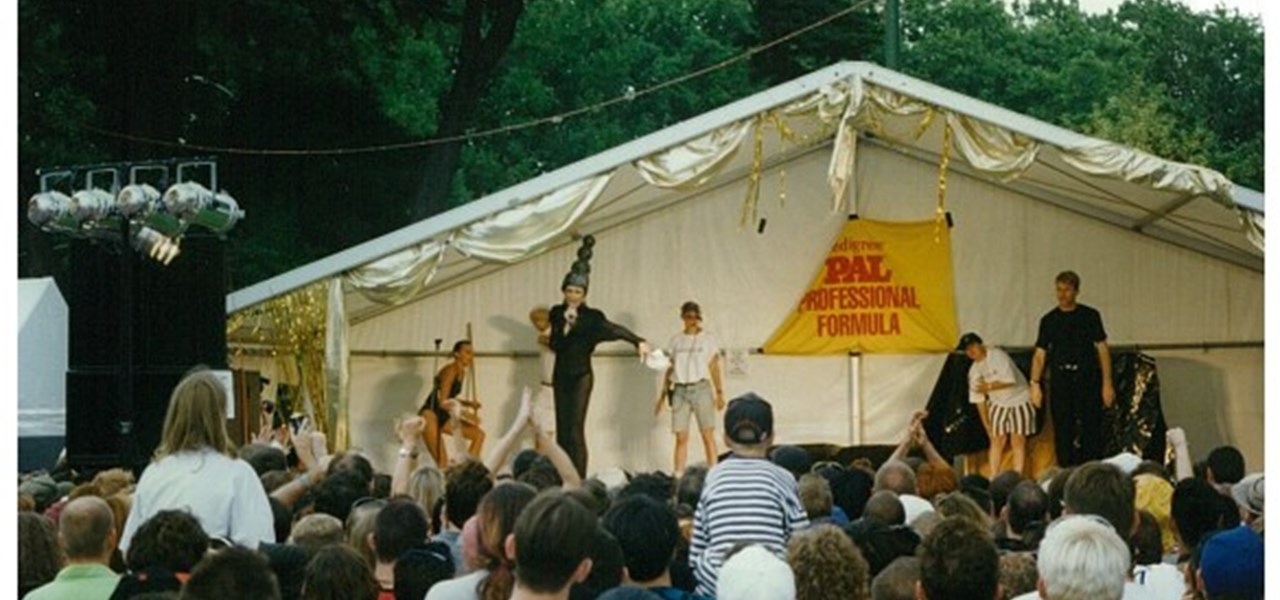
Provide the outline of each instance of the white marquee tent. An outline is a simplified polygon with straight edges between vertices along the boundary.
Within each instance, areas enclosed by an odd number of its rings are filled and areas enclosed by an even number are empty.
[[[1030,346],[1041,314],[1053,307],[1053,275],[1066,268],[1082,275],[1081,301],[1101,309],[1112,345],[1136,345],[1158,359],[1164,408],[1170,426],[1184,426],[1196,455],[1224,442],[1241,447],[1252,469],[1263,462],[1263,204],[1261,194],[1234,186],[1220,174],[1075,133],[868,63],[840,63],[701,115],[228,295],[234,364],[291,380],[290,367],[253,351],[273,327],[253,311],[275,298],[314,285],[327,305],[326,404],[347,417],[337,436],[368,450],[388,468],[396,446],[390,422],[417,407],[430,386],[434,340],[443,339],[445,350],[472,324],[477,353],[477,390],[490,440],[509,424],[522,386],[538,384],[535,336],[525,317],[531,306],[559,302],[559,284],[578,246],[575,235],[596,235],[589,303],[659,344],[678,331],[680,302],[695,298],[733,360],[725,385],[730,396],[753,389],[774,402],[779,442],[884,443],[897,442],[913,410],[922,408],[943,364],[943,355],[767,356],[756,351],[793,308],[849,214],[880,220],[933,219],[939,200],[939,162],[946,154],[945,209],[953,217],[952,246],[958,324],[1004,346]],[[666,469],[670,463],[669,417],[652,416],[658,376],[639,365],[628,345],[601,345],[587,430],[593,468]],[[949,129],[953,149],[942,152]]]

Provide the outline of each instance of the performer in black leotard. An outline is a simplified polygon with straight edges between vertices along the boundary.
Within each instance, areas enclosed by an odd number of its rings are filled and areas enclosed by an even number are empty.
[[[593,384],[591,356],[597,344],[615,340],[624,340],[636,346],[642,358],[650,352],[647,342],[623,326],[610,322],[602,311],[586,306],[585,301],[588,287],[589,263],[595,238],[586,235],[578,252],[578,259],[562,283],[564,302],[550,309],[551,328],[550,346],[556,353],[552,379],[555,403],[557,442],[571,458],[580,475],[586,477],[588,454],[584,431],[586,415]]]
[[[470,341],[462,340],[454,344],[452,352],[454,360],[445,365],[435,376],[432,389],[419,411],[424,420],[423,437],[429,451],[440,467],[446,467],[448,458],[447,451],[442,441],[442,434],[456,435],[456,427],[451,413],[455,403],[463,403],[478,409],[479,404],[475,399],[465,400],[460,398],[467,371],[475,359]],[[479,456],[485,435],[476,424],[463,421],[462,434],[470,443],[468,451],[472,456]]]

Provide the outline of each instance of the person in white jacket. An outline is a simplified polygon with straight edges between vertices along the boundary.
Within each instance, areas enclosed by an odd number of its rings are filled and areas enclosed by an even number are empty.
[[[225,427],[226,390],[213,373],[207,370],[197,370],[184,377],[172,392],[160,442],[153,461],[142,474],[119,544],[121,551],[126,553],[133,536],[140,526],[158,512],[170,509],[187,511],[195,517],[209,536],[224,539],[236,545],[254,549],[264,542],[275,542],[272,510],[265,491],[252,467],[246,462],[237,458]]]

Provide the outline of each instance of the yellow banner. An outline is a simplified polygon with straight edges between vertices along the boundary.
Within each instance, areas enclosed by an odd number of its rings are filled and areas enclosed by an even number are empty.
[[[934,221],[902,223],[855,219],[847,223],[796,309],[763,347],[768,354],[909,353],[950,351],[955,346],[957,335],[949,228]]]

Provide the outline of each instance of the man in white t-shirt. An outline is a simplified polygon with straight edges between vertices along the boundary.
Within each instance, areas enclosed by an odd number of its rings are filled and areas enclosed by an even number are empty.
[[[1011,443],[1013,456],[1013,470],[1021,474],[1024,470],[1026,437],[1035,433],[1035,410],[1026,379],[1003,350],[995,346],[987,347],[976,333],[969,332],[962,336],[957,349],[964,352],[973,362],[968,373],[968,379],[971,403],[977,403],[990,439],[989,462],[992,476],[1001,471],[1000,465],[1006,443]]]
[[[682,332],[672,337],[667,347],[671,360],[655,408],[655,416],[661,412],[664,402],[669,399],[672,412],[672,430],[676,438],[674,453],[674,473],[682,473],[687,461],[689,417],[691,413],[697,418],[708,466],[715,466],[717,453],[714,436],[716,412],[725,408],[719,344],[715,337],[702,329],[702,315],[699,305],[691,300],[681,306],[681,316],[684,326]]]

